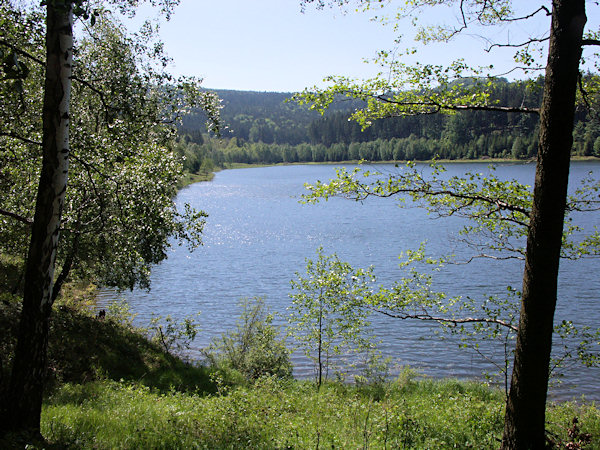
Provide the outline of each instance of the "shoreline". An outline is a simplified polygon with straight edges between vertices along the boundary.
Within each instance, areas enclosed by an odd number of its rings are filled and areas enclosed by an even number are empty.
[[[213,180],[216,173],[225,170],[256,168],[284,166],[307,165],[375,165],[394,164],[403,165],[410,161],[404,160],[375,161],[347,160],[344,161],[303,162],[290,162],[257,164],[243,163],[225,163],[224,167],[216,168],[213,172],[207,173],[185,173],[179,183],[178,189],[180,190],[192,184],[200,182],[209,182]],[[427,164],[434,162],[446,164],[491,163],[489,164],[502,163],[527,164],[536,163],[536,158],[524,159],[496,158],[483,158],[479,159],[457,159],[455,160],[443,159],[411,161],[413,162]],[[592,156],[572,156],[570,162],[600,162],[600,158]]]

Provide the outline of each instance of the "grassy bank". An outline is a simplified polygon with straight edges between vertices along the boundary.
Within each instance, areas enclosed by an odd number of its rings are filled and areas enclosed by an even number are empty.
[[[49,367],[47,385],[48,393],[66,383],[82,384],[90,381],[107,380],[121,380],[135,382],[153,389],[164,391],[174,388],[183,391],[198,391],[215,392],[216,388],[209,378],[208,370],[187,364],[176,357],[164,351],[158,343],[149,341],[144,332],[122,322],[120,318],[116,320],[108,311],[106,319],[99,318],[86,306],[80,307],[62,302],[55,306],[51,319],[48,353]],[[0,305],[0,347],[2,359],[0,381],[5,382],[9,376],[9,360],[15,345],[18,323],[19,299],[14,297],[8,301],[6,295]]]
[[[448,448],[459,447],[496,448],[502,428],[502,397],[478,385],[453,382],[415,382],[408,379],[382,387],[361,389],[341,384],[326,384],[318,391],[311,382],[278,382],[272,379],[261,379],[254,386],[234,388],[222,395],[205,396],[175,393],[160,394],[138,385],[108,382],[64,386],[50,397],[44,409],[44,434],[50,440],[61,445],[76,444],[88,448],[282,448]]]
[[[110,312],[104,320],[86,310],[63,305],[56,308],[53,318],[50,347],[51,379],[42,413],[42,431],[46,441],[44,448],[136,449],[143,448],[256,448],[264,449],[287,448],[498,448],[503,419],[503,393],[479,383],[420,378],[408,369],[395,381],[374,385],[353,385],[331,382],[318,389],[313,382],[262,378],[255,382],[242,382],[228,378],[228,373],[188,364],[165,352],[156,344],[147,340],[141,331],[112,318]],[[587,448],[600,448],[600,412],[592,405],[563,403],[548,406],[548,429],[558,448],[578,438],[568,435],[575,416],[582,433],[590,433],[592,440]],[[1,325],[4,331],[3,350],[10,351],[16,314],[18,308],[11,302],[2,302],[0,312]],[[9,448],[12,442],[0,442],[0,448]]]
[[[191,184],[199,182],[207,181],[211,181],[214,177],[215,173],[213,172],[206,172],[192,173],[186,172],[180,180],[178,184],[178,188],[180,189]]]
[[[226,392],[214,395],[154,391],[139,384],[108,381],[90,383],[83,385],[64,385],[50,396],[43,410],[43,432],[48,440],[61,447],[94,448],[252,448],[261,449],[294,448],[300,449],[317,448],[468,448],[489,449],[498,448],[503,426],[503,395],[478,384],[453,381],[414,380],[407,376],[384,386],[359,387],[333,383],[324,385],[319,391],[309,382],[281,382],[271,379],[262,379],[252,386],[233,388]],[[572,439],[567,436],[573,417],[577,417],[582,431],[595,433],[589,448],[599,448],[598,430],[600,418],[597,410],[570,404],[562,404],[549,407],[548,428],[556,443],[561,446]]]

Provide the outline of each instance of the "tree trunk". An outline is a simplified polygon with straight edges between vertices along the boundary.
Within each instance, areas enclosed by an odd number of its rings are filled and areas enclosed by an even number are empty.
[[[544,97],[540,116],[540,138],[536,171],[533,204],[527,242],[522,301],[512,377],[506,410],[502,449],[536,449],[545,447],[545,411],[554,318],[557,295],[557,281],[566,201],[573,127],[574,112],[583,30],[586,21],[584,0],[554,0],[548,59],[545,77]]]
[[[52,292],[51,303],[54,303],[58,296],[64,284],[67,280],[72,269],[78,252],[79,246],[80,237],[81,235],[79,231],[76,231],[74,236],[73,236],[70,248],[66,254],[65,261],[58,276],[57,276],[52,288]],[[63,250],[65,245],[63,236]]]
[[[322,338],[323,318],[323,310],[322,299],[320,299],[320,308],[318,322],[318,376],[317,385],[319,389],[322,384],[322,374],[323,370],[322,353],[322,344],[323,336]]]
[[[49,319],[52,307],[52,288],[62,211],[67,184],[69,145],[69,109],[73,37],[72,30],[72,5],[67,0],[66,5],[54,6],[50,1],[47,6],[46,53],[46,69],[43,104],[43,158],[30,245],[26,265],[24,294],[17,342],[11,375],[10,386],[2,427],[5,432],[22,432],[39,437],[42,399],[47,361],[47,347]]]

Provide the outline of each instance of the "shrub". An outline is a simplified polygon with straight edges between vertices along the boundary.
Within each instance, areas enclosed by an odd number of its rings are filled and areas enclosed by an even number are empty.
[[[282,378],[290,377],[292,373],[292,368],[289,351],[286,347],[284,340],[280,338],[279,328],[272,324],[273,315],[269,314],[262,298],[256,297],[252,299],[243,299],[240,304],[241,312],[235,329],[223,334],[212,342],[210,346],[203,351],[210,365],[218,369],[227,371],[232,369],[238,371],[248,380],[254,380],[266,375]]]
[[[189,349],[197,334],[200,329],[200,327],[193,315],[188,315],[180,321],[178,321],[168,314],[166,317],[156,316],[151,319],[147,332],[152,342],[158,343],[165,352],[178,356],[183,356],[183,352]]]

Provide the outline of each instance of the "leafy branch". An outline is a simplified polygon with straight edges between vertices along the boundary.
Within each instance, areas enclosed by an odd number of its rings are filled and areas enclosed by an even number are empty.
[[[399,207],[420,207],[437,217],[459,217],[469,219],[475,223],[464,225],[459,233],[462,242],[478,250],[478,254],[467,261],[482,257],[497,259],[522,258],[524,239],[528,231],[532,197],[531,188],[514,180],[502,181],[492,174],[485,176],[480,173],[468,173],[463,177],[444,177],[444,167],[434,162],[429,167],[421,168],[410,162],[403,167],[396,166],[398,170],[388,174],[356,168],[349,172],[346,168],[337,169],[337,177],[326,183],[320,182],[304,185],[311,193],[303,195],[303,202],[312,203],[332,197],[340,197],[362,202],[369,197],[397,197]],[[562,257],[572,259],[584,256],[595,256],[600,254],[600,234],[598,230],[576,242],[569,237],[581,235],[581,228],[566,226]],[[600,210],[600,202],[598,195],[600,185],[589,176],[568,200],[566,213]]]
[[[483,323],[488,324],[496,324],[516,332],[517,330],[517,326],[513,324],[500,319],[467,317],[463,318],[456,318],[432,316],[430,313],[424,310],[420,313],[414,313],[400,312],[396,313],[372,307],[371,310],[389,317],[403,320],[410,319],[414,319],[424,321],[433,321],[438,323],[455,327],[461,324]]]
[[[3,209],[0,209],[0,215],[13,218],[14,219],[29,226],[33,225],[33,220],[29,218],[23,216]]]
[[[41,146],[43,144],[42,143],[25,137],[13,132],[0,132],[0,136],[10,137],[11,138],[19,140],[25,143],[37,146]]]

